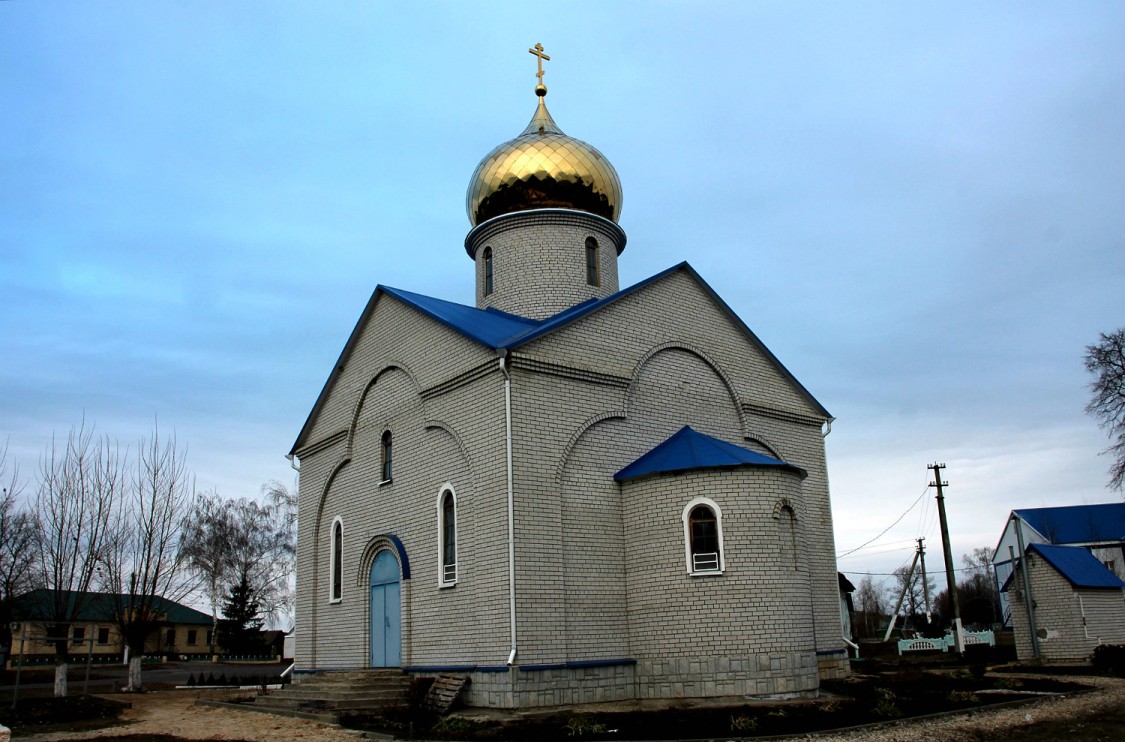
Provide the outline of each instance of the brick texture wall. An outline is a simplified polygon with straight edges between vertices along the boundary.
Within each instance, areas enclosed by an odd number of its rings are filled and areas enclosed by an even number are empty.
[[[1125,591],[1118,589],[1086,589],[1076,588],[1043,559],[1033,553],[1027,556],[1028,574],[1032,586],[1033,604],[1039,640],[1040,657],[1048,661],[1088,660],[1097,645],[1125,643]],[[1018,572],[1008,592],[1012,608],[1012,619],[1017,655],[1020,660],[1028,660],[1034,657],[1024,592],[1022,588],[1022,576]]]
[[[377,550],[400,540],[412,573],[402,586],[403,664],[475,668],[470,701],[481,705],[526,706],[614,699],[812,693],[819,667],[842,646],[821,412],[685,271],[678,271],[511,354],[518,667],[502,672],[509,646],[504,378],[495,354],[386,295],[369,308],[301,446],[296,662],[301,669],[363,667],[368,664],[368,570]],[[700,472],[618,485],[613,474],[687,424],[704,433],[774,454],[808,471],[804,481],[792,473],[758,469]],[[720,577],[691,577],[685,572],[681,512],[698,494],[712,498],[723,508],[728,567]],[[495,251],[555,260],[561,245],[573,245],[584,272],[584,238],[605,219],[580,215],[537,225],[539,248],[518,231],[482,234]],[[458,581],[454,587],[439,587],[437,497],[445,482],[457,493]],[[330,602],[330,532],[337,516],[344,525],[342,601]],[[501,309],[550,313],[587,297],[561,294],[530,310],[533,291]],[[379,441],[384,429],[394,434],[394,478],[381,484]],[[603,290],[616,289],[615,235],[607,228],[598,238],[614,265],[603,269]],[[790,540],[775,512],[783,500],[796,512],[796,537]]]

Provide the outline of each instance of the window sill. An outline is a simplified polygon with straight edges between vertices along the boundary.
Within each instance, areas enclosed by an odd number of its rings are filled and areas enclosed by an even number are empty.
[[[702,571],[688,572],[689,576],[694,577],[710,577],[721,576],[724,572],[721,570],[709,570],[707,571]]]
[[[342,602],[342,598],[332,598],[328,601],[329,605],[333,605],[338,604]]]
[[[453,581],[449,582],[440,582],[438,585],[439,589],[443,589],[452,588],[457,585],[457,581]]]
[[[387,479],[379,482],[377,486],[381,487],[387,485],[391,484],[393,481],[393,479]]]

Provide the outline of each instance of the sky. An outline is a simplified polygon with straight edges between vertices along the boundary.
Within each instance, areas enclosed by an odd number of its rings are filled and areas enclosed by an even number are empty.
[[[263,482],[294,481],[287,454],[371,292],[380,283],[472,305],[473,265],[465,253],[465,190],[479,158],[523,129],[535,109],[533,43],[545,45],[550,112],[564,132],[594,144],[615,165],[623,185],[621,284],[626,287],[686,258],[836,419],[826,440],[837,550],[840,568],[856,582],[868,573],[879,583],[912,557],[915,538],[926,538],[929,572],[942,574],[930,463],[942,462],[953,555],[994,545],[1012,508],[1120,501],[1107,483],[1106,436],[1083,410],[1089,396],[1084,348],[1125,322],[1125,4],[1110,2],[884,3],[708,2],[481,3],[64,1],[0,3],[0,131],[0,434],[32,493],[44,445],[83,421],[128,446],[158,427],[185,447],[199,487],[233,497],[257,494]]]

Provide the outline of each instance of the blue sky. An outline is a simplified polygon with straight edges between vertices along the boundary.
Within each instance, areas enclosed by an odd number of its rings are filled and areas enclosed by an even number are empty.
[[[1125,5],[1117,3],[859,4],[741,3],[339,3],[0,2],[0,293],[3,297],[4,361],[0,366],[0,433],[29,477],[48,438],[85,418],[127,445],[159,423],[186,444],[199,485],[232,496],[254,494],[267,479],[292,480],[286,454],[369,294],[380,283],[471,304],[473,266],[463,251],[465,186],[477,161],[494,146],[520,132],[535,109],[533,43],[546,46],[550,112],[564,131],[594,144],[615,164],[624,186],[622,286],[687,259],[838,419],[827,441],[838,553],[857,547],[890,524],[926,490],[929,462],[944,461],[954,553],[995,542],[1011,507],[1108,502],[1103,432],[1085,414],[1084,346],[1125,323]],[[938,535],[929,492],[888,536],[839,564],[849,574],[888,572],[909,559],[914,537],[926,536],[938,569]]]

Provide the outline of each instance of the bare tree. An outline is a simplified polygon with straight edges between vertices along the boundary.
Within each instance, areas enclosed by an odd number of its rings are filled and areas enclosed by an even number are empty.
[[[185,452],[178,447],[174,436],[162,439],[157,428],[151,437],[139,443],[133,475],[125,497],[121,498],[115,512],[114,523],[102,561],[102,585],[115,596],[115,619],[129,655],[128,691],[141,690],[141,670],[146,640],[165,623],[167,601],[178,601],[190,594],[194,586],[187,580],[186,557],[180,548],[183,523],[195,504],[194,479],[186,467]]]
[[[878,631],[881,620],[886,618],[889,612],[886,599],[880,589],[875,586],[870,575],[865,575],[861,580],[854,595],[857,616],[862,618],[863,637],[871,636]]]
[[[959,601],[964,622],[968,625],[988,626],[997,621],[999,613],[999,606],[996,583],[991,558],[992,551],[986,547],[976,547],[971,553],[962,555],[962,561],[964,568],[964,578],[958,583]]]
[[[928,623],[925,614],[926,605],[925,600],[926,591],[923,585],[920,570],[915,569],[912,574],[909,566],[902,566],[895,569],[893,574],[895,578],[894,595],[896,601],[900,594],[904,594],[902,606],[906,611],[906,617],[920,623]],[[932,599],[935,594],[934,584],[932,576],[927,575],[925,587]]]
[[[1089,387],[1093,396],[1085,411],[1096,418],[1100,427],[1105,430],[1112,443],[1104,453],[1112,455],[1109,487],[1118,490],[1125,488],[1125,327],[1109,334],[1101,333],[1099,342],[1086,347],[1085,368],[1096,377]]]
[[[234,553],[237,527],[232,509],[232,502],[221,497],[215,492],[203,494],[198,498],[193,512],[185,523],[181,548],[191,569],[201,581],[211,608],[212,628],[208,643],[210,653],[215,654],[215,639],[218,634],[218,612],[235,566]]]
[[[264,504],[249,498],[241,498],[233,503],[234,519],[237,525],[234,546],[234,567],[231,577],[231,587],[244,582],[249,585],[252,597],[260,607],[262,614],[275,620],[286,613],[290,594],[288,582],[292,569],[292,553],[291,528],[287,511],[271,502]]]
[[[31,513],[22,507],[19,502],[24,485],[20,478],[18,465],[13,464],[10,469],[7,463],[7,442],[0,449],[0,666],[2,666],[8,649],[12,644],[12,634],[10,626],[12,619],[12,601],[35,586],[34,571],[35,522]]]
[[[44,625],[47,636],[52,637],[56,655],[55,696],[67,696],[67,644],[71,626],[89,598],[88,592],[94,579],[96,566],[105,556],[113,511],[123,488],[123,460],[116,445],[107,438],[95,438],[93,428],[87,428],[84,421],[80,427],[69,432],[65,445],[60,449],[54,437],[42,457],[34,511],[38,529],[35,554],[36,568],[42,578],[41,603],[36,610],[46,619]]]

